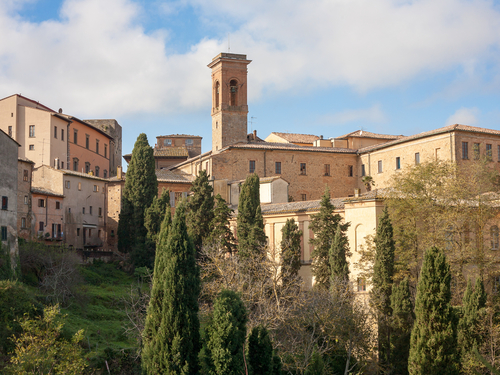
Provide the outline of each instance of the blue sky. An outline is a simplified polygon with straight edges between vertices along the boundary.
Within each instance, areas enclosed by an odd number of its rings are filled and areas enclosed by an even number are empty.
[[[219,52],[244,53],[253,61],[249,66],[249,131],[256,129],[262,138],[273,131],[314,134],[335,137],[361,128],[373,132],[408,135],[455,123],[500,129],[500,2],[488,0],[208,0],[149,1],[145,0],[0,0],[0,98],[19,93],[55,109],[63,108],[64,112],[80,118],[115,118],[123,127],[123,153],[130,153],[138,133],[145,132],[153,146],[157,135],[184,133],[203,136],[203,152],[211,148],[210,89],[210,71],[206,66]]]

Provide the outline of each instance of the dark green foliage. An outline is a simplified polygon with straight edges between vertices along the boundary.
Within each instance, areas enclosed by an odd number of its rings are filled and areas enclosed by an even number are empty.
[[[166,219],[162,225],[155,262],[152,291],[143,335],[144,343],[142,355],[142,363],[144,371],[149,374],[195,374],[198,369],[198,354],[200,345],[198,311],[198,298],[200,290],[199,271],[196,264],[194,246],[188,234],[185,219],[185,204],[181,203],[176,210],[171,229],[167,229]]]
[[[349,279],[349,265],[347,260],[347,256],[349,252],[349,246],[346,234],[341,230],[340,226],[337,226],[329,252],[330,273],[330,280],[331,286],[337,285],[338,286],[347,287]]]
[[[379,359],[380,365],[384,368],[389,366],[392,361],[390,344],[391,328],[390,319],[392,314],[391,301],[391,295],[394,271],[395,243],[393,237],[393,227],[386,207],[385,208],[378,224],[375,240],[375,257],[373,269],[373,288],[370,294],[371,300],[377,314],[378,328],[378,343]]]
[[[409,286],[408,278],[406,278],[397,285],[393,284],[391,298],[392,320],[392,327],[390,339],[391,347],[391,358],[390,367],[391,373],[401,375],[408,374],[408,361],[410,346],[410,340],[414,319],[413,306]]]
[[[165,214],[168,212],[170,215],[170,194],[169,190],[163,189],[161,196],[158,198],[155,196],[152,203],[145,211],[145,217],[144,224],[147,230],[148,238],[155,243],[157,242],[159,233],[160,233],[162,223],[165,218]]]
[[[11,258],[9,252],[9,247],[7,246],[3,246],[1,242],[0,243],[0,280],[6,280],[10,279],[14,276],[13,273],[11,262]]]
[[[273,375],[273,350],[272,343],[266,328],[262,326],[255,326],[252,330],[248,340],[248,358],[247,362],[250,374],[259,375]]]
[[[206,330],[206,340],[204,360],[206,372],[212,375],[224,374],[227,375],[239,375],[245,373],[244,354],[244,347],[246,336],[246,330],[247,314],[244,305],[239,296],[235,292],[227,290],[223,290],[219,295],[215,301],[212,316]]]
[[[191,190],[193,194],[190,199],[187,205],[187,213],[186,217],[188,228],[188,233],[192,238],[198,255],[203,245],[204,240],[209,236],[212,222],[214,215],[214,205],[213,188],[209,183],[207,174],[205,170],[201,170],[194,181]]]
[[[154,250],[145,245],[147,234],[147,230],[144,224],[146,208],[150,207],[158,193],[157,182],[153,152],[153,149],[149,146],[146,134],[142,133],[138,136],[133,149],[131,160],[127,168],[125,184],[122,201],[122,207],[118,227],[118,246],[120,251],[125,252],[131,252],[134,265],[139,266],[144,266],[151,265],[154,257]]]
[[[230,227],[229,222],[233,210],[229,208],[224,199],[218,193],[215,198],[215,204],[214,213],[210,228],[211,228],[209,235],[206,241],[208,246],[216,246],[222,252],[233,254],[236,248],[235,239]]]
[[[416,320],[412,331],[409,361],[409,373],[413,375],[448,374],[459,374],[456,330],[453,310],[451,306],[451,293],[450,284],[451,278],[450,267],[442,250],[432,247],[426,251],[417,288],[417,293],[415,305],[415,312]]]
[[[264,230],[263,219],[260,206],[260,186],[258,174],[252,174],[247,177],[245,182],[242,186],[239,198],[237,225],[238,247],[238,252],[241,257],[246,257],[253,252],[260,252],[265,244],[267,239]]]
[[[331,269],[330,264],[330,250],[333,238],[338,226],[344,234],[350,224],[347,223],[341,224],[341,218],[339,214],[334,214],[334,207],[330,200],[330,194],[327,186],[320,203],[320,209],[319,213],[311,216],[311,222],[309,228],[314,232],[314,237],[309,242],[314,246],[314,250],[312,254],[314,261],[312,265],[312,272],[315,277],[315,284],[316,286],[328,289],[330,286]]]
[[[287,284],[292,280],[296,278],[301,266],[301,239],[302,233],[299,229],[293,218],[292,219],[288,219],[282,229],[281,254],[281,271],[283,284]]]

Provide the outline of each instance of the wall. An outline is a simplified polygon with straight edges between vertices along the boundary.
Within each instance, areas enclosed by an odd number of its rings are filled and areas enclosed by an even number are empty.
[[[62,196],[53,195],[50,193],[44,194],[40,192],[33,192],[32,196],[33,208],[33,222],[35,230],[34,232],[35,238],[44,239],[50,241],[60,241],[64,240],[65,233],[64,212],[64,197]],[[40,207],[40,200],[44,201],[44,206]],[[43,223],[43,230],[39,230],[41,229],[40,223]],[[53,227],[54,223],[57,226],[55,231]],[[57,203],[59,203],[59,208],[57,208]],[[59,230],[58,225],[60,225],[60,233]]]
[[[32,210],[32,200],[31,191],[32,175],[33,163],[21,160],[18,160],[18,173],[17,178],[18,182],[17,205],[17,226],[18,236],[27,240],[31,239],[34,232],[34,224]],[[25,170],[27,173],[27,179],[25,179]],[[23,227],[23,221],[25,222],[25,226]]]
[[[110,142],[109,151],[109,176],[116,176],[117,172],[117,167],[122,167],[122,126],[114,119],[96,119],[92,120],[83,120],[98,128],[113,138]]]

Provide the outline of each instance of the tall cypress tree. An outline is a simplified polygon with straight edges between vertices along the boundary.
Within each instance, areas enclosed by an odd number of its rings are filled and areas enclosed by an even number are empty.
[[[411,331],[413,326],[414,320],[413,306],[410,291],[408,278],[406,278],[398,284],[400,285],[393,284],[391,298],[392,320],[392,329],[390,338],[391,346],[391,361],[388,371],[393,374],[404,375],[408,374],[408,361],[410,346]]]
[[[330,272],[330,280],[331,286],[339,286],[343,288],[348,286],[349,276],[349,265],[347,259],[349,252],[349,246],[346,234],[341,230],[340,225],[337,225],[329,253]]]
[[[282,231],[282,240],[280,245],[281,249],[281,274],[283,284],[286,285],[297,276],[301,266],[301,239],[302,233],[293,218],[287,220],[281,231]]]
[[[144,223],[145,210],[152,204],[154,198],[158,193],[153,150],[149,145],[146,134],[142,133],[138,136],[133,149],[131,160],[128,166],[122,200],[122,208],[120,215],[118,226],[118,242],[119,250],[123,252],[132,252],[132,258],[135,265],[140,266],[150,265],[153,255],[149,253],[145,245],[147,233]]]
[[[383,212],[378,224],[375,240],[375,257],[373,269],[373,288],[370,294],[371,300],[377,313],[378,329],[378,343],[379,361],[382,368],[387,368],[390,364],[392,360],[390,343],[391,327],[390,321],[392,313],[391,302],[391,298],[394,269],[395,245],[393,237],[393,227],[386,207]]]
[[[235,292],[227,290],[223,290],[214,302],[214,307],[211,319],[206,330],[206,340],[204,357],[205,369],[208,374],[215,375],[221,374],[234,375],[239,375],[245,373],[244,354],[244,347],[246,336],[246,330],[247,314],[244,305],[239,296]]]
[[[170,214],[170,194],[169,190],[163,189],[162,193],[160,198],[154,197],[151,206],[146,209],[145,214],[145,220],[144,224],[147,230],[148,234],[148,238],[152,240],[155,244],[158,240],[158,237],[160,232],[162,223],[165,218],[166,211]]]
[[[206,242],[210,246],[215,246],[222,252],[230,254],[233,254],[236,248],[235,239],[230,227],[229,220],[233,211],[233,210],[229,208],[224,199],[218,193],[215,198],[214,216],[210,226],[210,232]]]
[[[312,266],[312,272],[315,277],[315,285],[328,289],[330,286],[331,271],[329,254],[333,239],[334,233],[335,235],[338,226],[343,233],[347,230],[349,224],[345,223],[341,223],[341,218],[339,214],[334,214],[334,207],[330,200],[330,194],[327,186],[320,202],[320,211],[316,214],[311,216],[311,221],[309,227],[314,232],[314,237],[309,241],[314,247],[312,255],[314,259]]]
[[[253,328],[248,339],[248,361],[249,373],[253,375],[274,375],[273,350],[272,343],[268,331],[265,327],[259,325]]]
[[[459,373],[456,330],[453,310],[451,304],[451,291],[450,287],[451,277],[450,268],[443,251],[435,247],[432,247],[426,251],[417,288],[415,311],[416,320],[411,335],[411,343],[409,359],[409,373],[413,375],[421,375],[438,374],[443,375]]]
[[[198,372],[198,354],[200,346],[198,310],[198,300],[200,289],[200,279],[195,257],[195,250],[187,231],[185,220],[185,204],[183,202],[177,207],[172,225],[168,228],[168,219],[164,220],[157,250],[151,295],[143,334],[144,344],[142,355],[142,363],[144,371],[148,374],[193,374]]]
[[[243,257],[247,257],[253,252],[260,252],[266,242],[267,238],[265,234],[262,214],[260,206],[260,185],[258,175],[254,173],[248,176],[245,182],[242,186],[239,198],[237,222],[238,250],[239,255]]]
[[[213,189],[208,180],[208,176],[205,170],[201,170],[194,181],[191,190],[193,194],[190,199],[187,205],[187,216],[188,232],[193,239],[194,244],[198,254],[201,250],[204,241],[210,234],[210,228],[214,215],[214,204]]]

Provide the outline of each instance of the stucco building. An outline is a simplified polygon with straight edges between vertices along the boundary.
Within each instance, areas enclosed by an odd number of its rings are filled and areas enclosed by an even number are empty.
[[[18,181],[17,206],[17,225],[18,237],[28,240],[32,238],[35,232],[32,207],[32,194],[31,189],[32,185],[32,174],[34,162],[28,159],[18,158],[18,173],[17,177]]]

